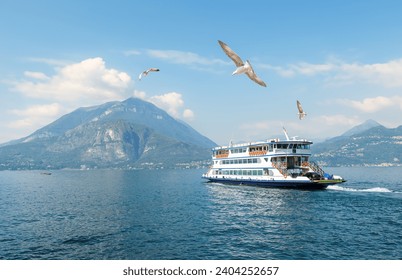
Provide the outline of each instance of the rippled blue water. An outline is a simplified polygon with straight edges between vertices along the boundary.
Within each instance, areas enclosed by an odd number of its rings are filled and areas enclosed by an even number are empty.
[[[49,177],[37,171],[0,171],[0,259],[313,259],[402,259],[402,167],[376,168],[333,168],[326,171],[344,176],[349,182],[320,191],[309,191],[274,189],[206,183],[199,177],[204,170],[139,170],[135,171],[105,170],[82,171],[66,170],[54,171]]]

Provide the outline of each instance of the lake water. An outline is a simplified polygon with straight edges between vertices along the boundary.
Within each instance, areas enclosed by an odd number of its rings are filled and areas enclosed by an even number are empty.
[[[155,259],[291,259],[329,259],[372,259],[377,260],[402,259],[402,167],[355,167],[351,168],[327,168],[327,172],[341,175],[347,179],[347,183],[320,191],[307,191],[224,185],[207,183],[199,177],[206,170],[92,170],[88,171],[68,170],[56,170],[50,175],[43,175],[38,171],[0,171],[0,259],[90,259],[94,260]]]

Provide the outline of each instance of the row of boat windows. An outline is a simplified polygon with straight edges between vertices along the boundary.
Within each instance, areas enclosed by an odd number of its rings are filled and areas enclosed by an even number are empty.
[[[260,151],[273,151],[273,149],[310,149],[310,145],[308,144],[268,144],[270,145],[257,146],[253,146],[249,147],[249,152]],[[243,148],[235,148],[228,150],[228,149],[213,151],[214,155],[220,155],[229,154],[229,150],[232,154],[242,153],[246,153],[247,152],[247,148],[245,147]]]
[[[247,159],[241,159],[227,160],[223,160],[222,159],[221,164],[246,164],[261,163],[260,158],[249,158]],[[267,163],[268,159],[269,158],[264,158]],[[215,162],[218,163],[218,161]]]
[[[261,158],[249,158],[245,159],[241,159],[225,160],[217,161],[219,160],[214,161],[214,165],[219,163],[224,165],[229,164],[252,164],[261,163]],[[298,163],[300,166],[301,162],[308,162],[308,157],[306,156],[303,156],[299,157],[273,157],[272,160],[273,163],[281,162],[285,163],[286,162]],[[269,158],[264,158],[265,162],[269,162]]]
[[[273,176],[273,171],[268,169],[263,169],[265,170],[259,169],[236,169],[232,170],[215,170],[214,174],[217,175],[231,175],[250,176],[257,176],[268,175]]]

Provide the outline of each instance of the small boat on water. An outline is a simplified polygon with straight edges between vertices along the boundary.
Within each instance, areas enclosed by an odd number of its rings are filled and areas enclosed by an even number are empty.
[[[325,189],[328,185],[340,184],[346,181],[341,176],[328,174],[316,163],[310,160],[311,152],[310,148],[313,142],[303,139],[289,138],[285,130],[286,140],[273,139],[257,142],[250,142],[216,147],[212,149],[212,164],[207,172],[201,176],[211,182],[251,185],[266,187],[311,189]]]
[[[52,175],[52,173],[50,172],[42,172],[39,174],[44,175]]]

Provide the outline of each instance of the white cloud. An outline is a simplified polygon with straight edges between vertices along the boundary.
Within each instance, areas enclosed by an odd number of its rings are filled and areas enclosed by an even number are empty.
[[[14,89],[29,97],[50,100],[65,101],[69,102],[78,101],[97,100],[97,102],[104,102],[112,100],[121,99],[125,91],[128,87],[131,81],[130,77],[127,73],[112,69],[106,68],[104,60],[99,57],[88,59],[56,69],[56,74],[48,78],[45,74],[38,72],[25,72],[26,76],[37,79],[33,81],[24,80],[15,84]]]
[[[11,113],[15,115],[22,116],[34,117],[53,116],[57,115],[61,111],[61,107],[60,104],[56,103],[51,103],[53,104],[38,105],[34,105],[29,107],[24,110],[11,110]]]
[[[137,90],[134,90],[133,96],[140,99],[146,100],[146,92]]]
[[[53,66],[57,66],[61,67],[65,66],[69,64],[70,64],[74,63],[71,61],[56,59],[32,57],[27,59],[30,61],[35,62],[42,63]]]
[[[52,121],[56,117],[60,116],[64,111],[61,105],[57,103],[51,103],[53,104],[38,105],[34,105],[22,110],[10,110],[10,113],[21,118],[11,122],[8,126],[12,128],[28,128],[33,126],[38,127],[36,126],[44,125]]]
[[[332,64],[315,64],[305,63],[301,63],[297,65],[292,65],[291,69],[295,72],[304,75],[315,75],[323,73],[326,73],[336,69],[336,66]]]
[[[378,97],[370,98],[366,98],[361,101],[359,101],[347,99],[338,100],[338,102],[347,106],[349,106],[358,110],[362,112],[371,113],[386,109],[392,107],[399,107],[402,111],[402,97],[400,96],[385,97],[383,96],[376,96]]]
[[[156,106],[164,110],[168,113],[175,118],[182,118],[188,121],[192,121],[194,118],[194,112],[190,109],[187,108],[183,110],[184,106],[184,101],[181,94],[176,92],[170,92],[165,94],[153,96],[151,97],[147,97],[146,93],[142,91],[134,90],[133,96],[144,100],[152,103]]]
[[[337,78],[337,79],[351,82],[355,79],[372,84],[377,84],[382,85],[386,87],[398,87],[402,86],[402,59],[398,59],[400,60],[395,60],[384,63],[368,64],[344,64],[340,66],[340,73]]]
[[[35,79],[44,80],[48,80],[49,78],[46,74],[39,72],[37,72],[25,71],[24,74],[26,77]]]
[[[213,59],[204,57],[192,52],[188,52],[173,50],[162,50],[148,49],[145,53],[151,57],[161,59],[175,64],[194,65],[208,65],[208,66],[217,64],[226,65],[229,63],[221,59]]]
[[[142,53],[141,51],[135,50],[127,50],[129,51],[125,51],[124,54],[127,56],[132,56],[141,55]]]
[[[190,121],[194,119],[194,113],[193,111],[189,109],[185,109],[183,112],[183,118]]]
[[[160,108],[161,108],[165,110],[171,115],[176,118],[180,117],[179,110],[182,106],[183,108],[184,102],[181,95],[181,94],[175,92],[172,92],[157,96],[153,96],[148,100]]]
[[[273,70],[283,77],[292,77],[298,75],[311,76],[328,74],[327,79],[335,84],[349,84],[358,82],[363,83],[380,85],[386,87],[402,87],[402,59],[397,59],[382,63],[367,64],[355,63],[348,63],[340,61],[333,61],[326,63],[318,64],[314,64],[303,62],[289,65],[286,67],[265,65],[264,68]]]
[[[312,121],[316,122],[316,127],[323,129],[326,127],[330,127],[334,128],[339,127],[351,127],[360,124],[362,121],[356,116],[349,116],[337,114],[338,115],[322,115],[317,117]]]

